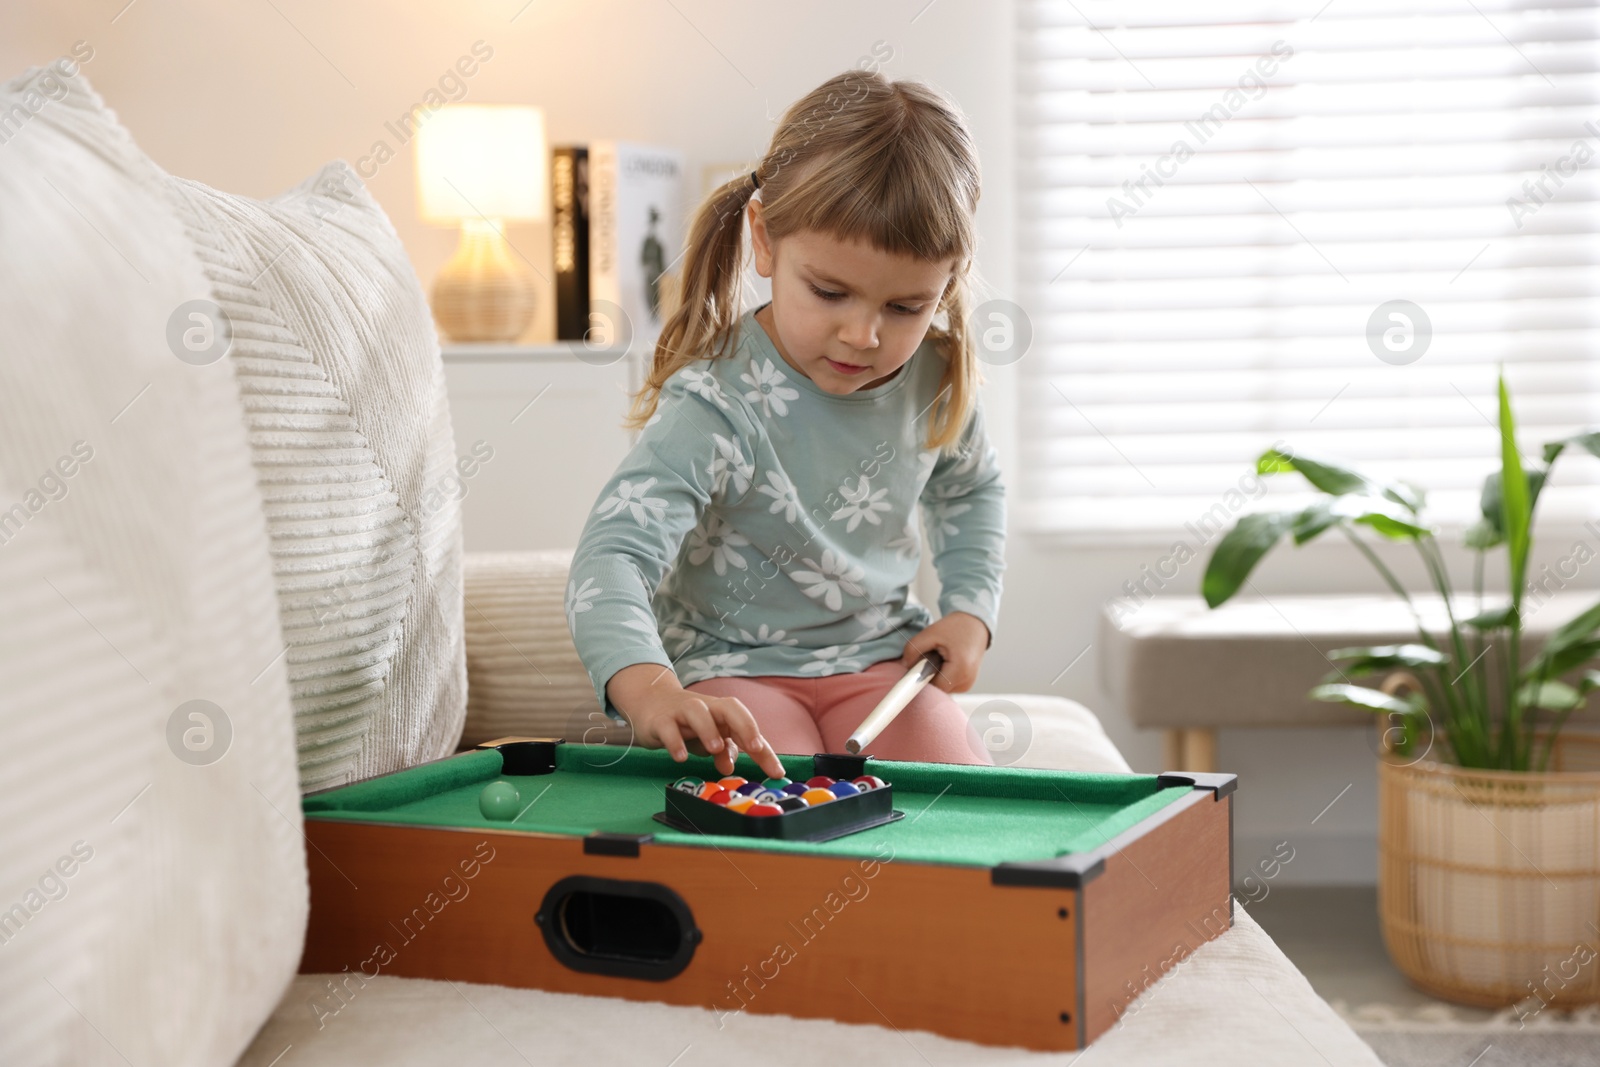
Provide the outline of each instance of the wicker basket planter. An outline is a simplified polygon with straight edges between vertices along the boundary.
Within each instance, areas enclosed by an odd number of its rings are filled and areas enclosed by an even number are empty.
[[[1504,1007],[1537,998],[1545,1006],[1565,1008],[1600,1002],[1600,741],[1575,735],[1560,741],[1552,767],[1585,767],[1539,773],[1473,770],[1427,760],[1410,764],[1387,756],[1379,761],[1379,910],[1384,941],[1395,964],[1417,987],[1447,1000],[1484,1007]]]

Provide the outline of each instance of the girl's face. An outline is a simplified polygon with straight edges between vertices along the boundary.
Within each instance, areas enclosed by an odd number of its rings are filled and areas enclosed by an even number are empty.
[[[770,241],[758,201],[750,202],[750,216],[757,273],[772,280],[772,303],[756,315],[785,361],[828,393],[843,395],[888,381],[911,357],[925,337],[940,298],[953,275],[954,259],[939,264],[883,252],[864,242],[845,243],[829,235],[808,231],[790,235],[779,242]]]

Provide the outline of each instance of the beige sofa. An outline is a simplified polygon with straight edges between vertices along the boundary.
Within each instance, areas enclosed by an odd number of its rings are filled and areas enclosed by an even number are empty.
[[[8,345],[0,374],[0,853],[0,1063],[209,1065],[698,1062],[710,1057],[843,1056],[869,1062],[1072,1061],[880,1028],[756,1016],[418,980],[297,975],[309,904],[300,792],[437,759],[484,732],[555,731],[592,740],[595,709],[564,629],[562,554],[462,558],[450,425],[438,349],[418,282],[384,212],[341,162],[267,202],[234,196],[161,172],[69,62],[0,83],[0,113],[8,117],[0,176],[0,262],[16,266],[0,289]],[[1089,1055],[1117,1063],[1378,1063],[1241,908],[1234,927],[1143,993]],[[1053,697],[964,694],[964,706],[1024,728],[998,755],[1011,762],[1097,770],[1127,769],[1087,709]],[[228,344],[212,331],[223,311],[233,326]]]

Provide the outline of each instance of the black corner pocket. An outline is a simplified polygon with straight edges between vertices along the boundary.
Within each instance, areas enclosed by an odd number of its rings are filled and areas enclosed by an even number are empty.
[[[552,954],[566,967],[581,972],[658,981],[673,978],[686,968],[701,937],[686,902],[671,889],[658,883],[575,876],[558,881],[545,895],[535,919]]]

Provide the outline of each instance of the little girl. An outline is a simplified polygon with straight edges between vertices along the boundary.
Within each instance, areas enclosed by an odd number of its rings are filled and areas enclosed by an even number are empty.
[[[941,652],[944,667],[869,748],[877,758],[991,764],[950,693],[970,690],[997,621],[1004,550],[1004,487],[984,423],[974,342],[966,322],[981,174],[971,137],[955,108],[921,84],[853,70],[823,84],[787,110],[758,169],[719,188],[696,213],[682,267],[682,300],[660,335],[650,372],[626,423],[641,435],[599,495],[576,549],[564,605],[575,644],[606,714],[629,720],[640,745],[666,748],[676,760],[709,753],[725,775],[743,750],[774,777],[783,773],[776,753],[842,752],[845,740],[904,672],[929,648]],[[922,552],[914,515],[920,503],[940,584],[940,620],[907,598]],[[739,312],[746,214],[758,273],[771,279],[772,300],[751,312]]]

